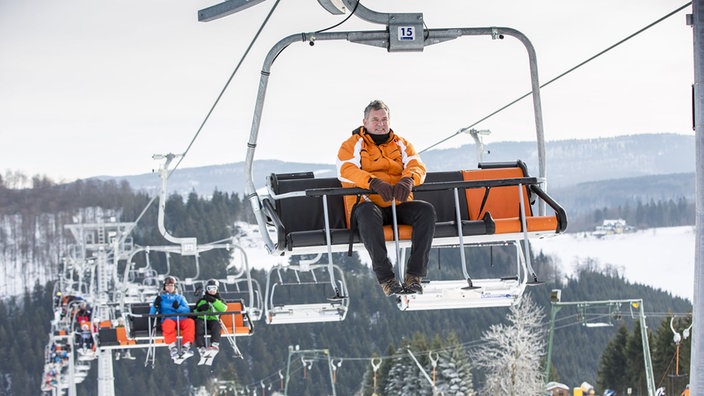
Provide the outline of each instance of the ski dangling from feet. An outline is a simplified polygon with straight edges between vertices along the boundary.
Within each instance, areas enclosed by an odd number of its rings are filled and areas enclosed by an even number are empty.
[[[218,353],[219,351],[218,349],[210,348],[209,349],[205,349],[207,350],[201,354],[201,357],[198,363],[198,365],[208,365],[208,366],[212,365],[213,361],[213,360]]]
[[[185,360],[193,356],[193,352],[189,350],[190,351],[184,351],[180,354],[173,358],[173,362],[178,365],[182,364]]]

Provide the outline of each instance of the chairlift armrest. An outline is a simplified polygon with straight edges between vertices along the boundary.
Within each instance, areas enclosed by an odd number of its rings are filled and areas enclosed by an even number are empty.
[[[244,310],[239,310],[235,311],[203,311],[195,313],[197,317],[204,316],[219,316],[235,314],[244,314],[247,312]]]
[[[560,233],[565,231],[567,227],[568,221],[566,212],[562,206],[560,205],[551,197],[537,185],[532,185],[528,188],[537,195],[545,202],[556,212],[556,216],[558,221],[558,227],[557,232]]]
[[[539,183],[536,177],[521,177],[519,178],[493,179],[483,180],[471,180],[457,181],[443,182],[425,183],[413,188],[413,191],[435,191],[455,188],[464,189],[475,188],[513,186],[522,185],[535,185]]]
[[[535,185],[539,183],[538,179],[534,177],[523,177],[521,178],[493,179],[487,180],[475,180],[461,181],[439,182],[425,183],[414,187],[412,191],[433,191],[446,190],[454,188],[466,189],[471,188],[514,186],[521,184],[526,185]],[[318,197],[325,195],[333,196],[344,195],[371,194],[376,194],[370,190],[356,187],[347,188],[339,187],[334,188],[323,188],[305,189],[305,196]]]

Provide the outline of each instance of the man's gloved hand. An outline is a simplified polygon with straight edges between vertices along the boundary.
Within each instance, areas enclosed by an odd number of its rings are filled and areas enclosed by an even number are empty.
[[[174,309],[178,309],[180,305],[178,300],[175,300],[172,305],[172,306]]]
[[[154,303],[154,307],[156,307],[158,309],[160,306],[162,299],[160,295],[158,295],[155,299]]]
[[[405,202],[409,197],[411,191],[414,185],[412,178],[408,177],[402,177],[399,181],[393,188],[393,198],[400,202]]]
[[[392,186],[384,181],[378,178],[374,178],[370,183],[370,190],[376,192],[381,197],[383,201],[391,201],[394,195]]]
[[[205,300],[210,303],[214,303],[216,301],[216,297],[215,296],[208,293],[206,293],[204,297]]]

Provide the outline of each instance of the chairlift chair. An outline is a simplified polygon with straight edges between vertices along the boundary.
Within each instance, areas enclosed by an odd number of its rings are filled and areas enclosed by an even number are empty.
[[[403,297],[399,306],[402,310],[505,306],[517,301],[527,285],[540,283],[530,263],[529,238],[540,238],[565,232],[567,224],[566,211],[543,190],[545,183],[545,153],[536,52],[527,37],[514,29],[501,27],[434,29],[424,29],[422,14],[376,13],[351,0],[341,0],[358,17],[373,23],[386,24],[386,30],[342,32],[324,31],[291,35],[281,40],[271,48],[263,64],[245,161],[246,191],[267,249],[271,254],[286,256],[301,254],[328,254],[327,268],[331,277],[335,272],[331,257],[332,252],[362,247],[359,235],[350,234],[347,224],[350,208],[344,207],[342,195],[372,193],[362,189],[342,189],[337,178],[318,178],[311,172],[271,175],[267,181],[267,191],[255,189],[252,171],[266,92],[274,61],[292,44],[342,40],[384,48],[389,52],[420,52],[426,46],[468,36],[489,36],[493,39],[516,38],[524,45],[528,53],[536,134],[539,177],[529,177],[522,161],[511,163],[479,163],[479,169],[450,172],[429,172],[423,185],[414,187],[417,199],[431,200],[439,214],[433,246],[464,248],[490,242],[507,242],[524,245],[518,264],[520,275],[513,279],[472,279],[463,258],[464,279],[426,284],[426,294]],[[267,289],[267,319],[274,323],[285,314],[290,318],[308,320],[292,306],[286,310],[272,302],[275,284],[270,282],[272,274],[280,274],[281,268],[270,271]],[[389,227],[387,241],[390,250],[395,249],[399,258],[401,250],[410,246],[410,226]],[[309,321],[321,320],[323,315],[309,314]],[[547,205],[554,209],[554,215],[545,215]],[[399,262],[396,270],[402,275],[403,264]],[[300,268],[290,267],[299,273]],[[338,286],[331,280],[334,289]]]
[[[336,265],[303,263],[299,265],[276,266],[268,270],[265,301],[265,318],[267,324],[311,323],[341,321],[345,319],[349,305],[349,299],[338,297],[340,295],[347,296],[347,287],[341,268]],[[329,283],[328,278],[335,279],[338,295],[325,297]],[[331,267],[335,274],[327,274]]]

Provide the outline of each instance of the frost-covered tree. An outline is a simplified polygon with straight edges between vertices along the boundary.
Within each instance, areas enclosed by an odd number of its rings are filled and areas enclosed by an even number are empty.
[[[541,362],[545,352],[545,341],[543,325],[544,313],[527,294],[519,303],[511,307],[507,319],[509,323],[493,325],[482,335],[482,345],[472,351],[474,367],[484,371],[486,375],[486,380],[480,394],[497,394],[509,396],[518,395],[538,395],[544,391],[543,374],[541,368]]]
[[[430,345],[422,333],[415,333],[410,341],[404,338],[398,349],[391,347],[387,351],[388,357],[381,360],[380,369],[377,374],[378,386],[374,390],[373,381],[374,372],[370,369],[366,370],[364,382],[359,394],[368,395],[405,395],[416,394],[429,395],[433,394],[433,380],[439,394],[450,396],[468,396],[475,395],[472,379],[471,366],[468,356],[456,333],[450,333],[445,339],[437,335]],[[418,363],[423,369],[419,368]]]
[[[409,395],[432,394],[431,386],[413,359],[408,352],[410,349],[418,359],[422,365],[426,366],[427,359],[421,351],[427,351],[429,347],[428,343],[424,336],[420,333],[415,333],[411,341],[404,339],[401,345],[396,352],[397,358],[394,360],[386,378],[386,382],[384,388],[384,395]]]
[[[405,357],[395,359],[387,378],[387,381],[384,390],[384,395],[410,395],[431,394],[430,387],[420,373],[419,369],[409,355]]]
[[[447,339],[442,341],[442,350],[437,353],[437,360],[435,369],[436,379],[436,386],[439,393],[448,396],[468,396],[475,395],[471,371],[471,364],[468,356],[464,348],[460,343],[456,335],[453,332]],[[428,372],[433,372],[432,361],[428,370]]]

